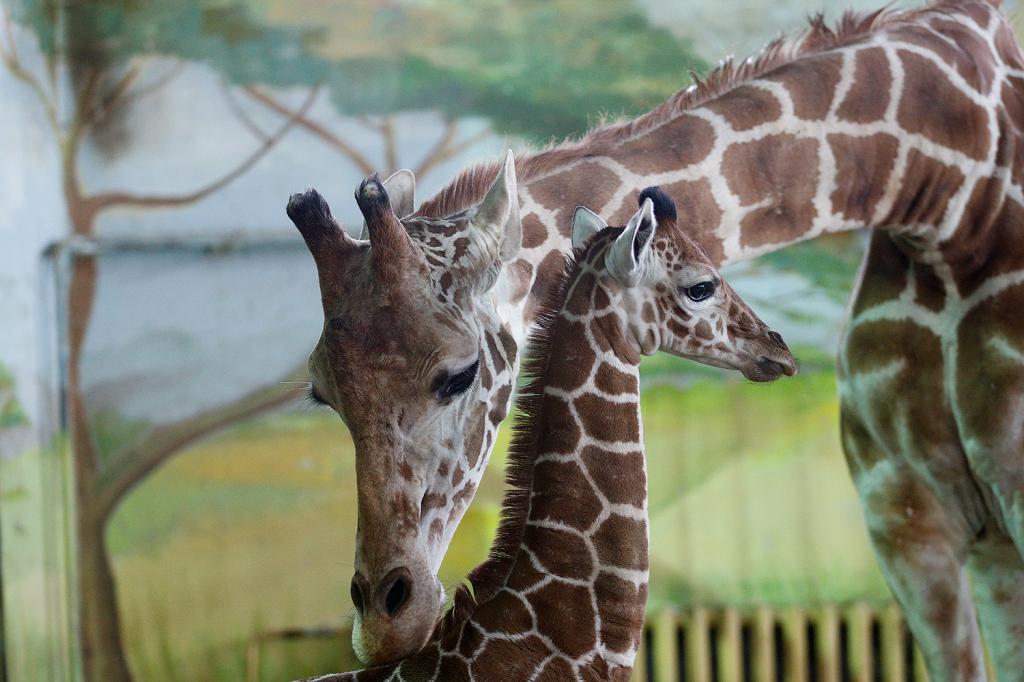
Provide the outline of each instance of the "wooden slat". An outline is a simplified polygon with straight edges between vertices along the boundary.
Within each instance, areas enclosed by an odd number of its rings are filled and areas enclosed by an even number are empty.
[[[874,664],[871,637],[872,611],[865,603],[857,603],[850,607],[846,615],[847,631],[847,645],[848,665],[852,682],[871,682],[873,678],[873,668]]]
[[[845,618],[851,682],[874,682],[876,663],[881,679],[887,682],[909,682],[913,671],[914,682],[930,682],[920,650],[914,645],[911,670],[906,659],[907,625],[895,602],[876,610],[859,602],[842,610],[837,605],[827,605],[811,611],[795,606],[781,612],[762,606],[744,614],[734,608],[691,607],[683,613],[670,609],[649,616],[648,623],[652,666],[648,667],[648,639],[642,638],[630,680],[634,682],[679,682],[684,665],[686,682],[810,682],[814,669],[816,682],[843,682],[843,663],[840,659],[840,627]],[[272,642],[312,639],[336,638],[347,631],[340,629],[312,628],[263,632],[249,639],[245,654],[245,682],[261,682],[264,670],[264,646]],[[745,680],[743,666],[743,624],[746,620],[751,626],[751,677]],[[718,667],[717,681],[712,679],[712,653],[710,633],[712,622],[718,625],[717,651]],[[776,643],[776,622],[781,632],[782,678],[777,678]],[[809,660],[808,620],[815,623],[814,661]],[[877,653],[872,640],[872,622],[877,619],[880,638]],[[679,651],[678,628],[685,630],[685,651]],[[989,679],[995,680],[986,648],[985,662]]]
[[[816,641],[818,680],[822,682],[840,682],[841,674],[841,667],[839,640],[839,613],[835,606],[829,605],[822,608],[817,618]]]
[[[776,618],[774,612],[768,608],[763,606],[756,609],[752,620],[753,640],[752,662],[753,682],[776,682],[775,671],[775,656],[774,627]]]
[[[810,677],[808,666],[807,617],[805,611],[799,608],[791,608],[786,611],[782,619],[782,628],[784,640],[784,682],[808,682]]]
[[[688,682],[712,682],[711,673],[709,623],[709,613],[704,607],[694,607],[686,625],[686,654],[687,678]],[[678,675],[672,682],[678,681]]]
[[[888,682],[906,682],[907,674],[904,653],[907,634],[899,607],[895,604],[890,604],[879,612],[879,618],[881,638],[880,647],[880,662],[882,679]]]
[[[865,604],[859,603],[841,609],[835,605],[826,605],[810,612],[795,606],[781,612],[762,606],[744,614],[734,608],[691,607],[682,614],[670,608],[649,617],[647,625],[651,639],[642,638],[630,680],[634,682],[677,682],[684,677],[689,682],[808,682],[814,677],[817,682],[842,682],[844,675],[840,641],[841,625],[845,620],[846,648],[851,682],[874,682],[876,665],[881,679],[887,682],[909,682],[913,671],[914,682],[929,682],[921,651],[914,645],[911,672],[906,658],[907,626],[897,605],[889,604],[876,611]],[[305,630],[286,630],[261,633],[249,639],[245,653],[245,682],[261,682],[265,659],[263,647],[269,642],[338,637],[342,630],[313,628]],[[750,624],[751,642],[750,679],[744,676],[743,625]],[[777,678],[776,644],[777,622],[781,633],[782,679]],[[814,661],[809,660],[808,620],[815,622]],[[879,631],[878,650],[872,638],[872,624],[877,619]],[[716,651],[712,651],[711,624],[717,625]],[[712,679],[712,654],[717,654],[717,680]],[[685,650],[680,650],[678,633],[681,627],[685,633]],[[986,650],[986,665],[989,669],[989,680],[993,678]],[[648,647],[653,657],[648,667]]]
[[[719,679],[739,682],[743,681],[742,654],[742,624],[738,610],[734,608],[725,608],[722,613],[719,630],[718,647]]]
[[[679,654],[677,644],[677,630],[680,621],[677,613],[671,609],[665,609],[655,618],[652,624],[652,639],[654,670],[654,678],[656,682],[679,682]]]

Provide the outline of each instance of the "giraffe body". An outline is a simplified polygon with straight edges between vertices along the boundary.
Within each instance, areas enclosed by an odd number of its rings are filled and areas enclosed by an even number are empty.
[[[463,587],[425,648],[402,662],[365,671],[316,677],[309,682],[339,682],[343,680],[428,680],[493,682],[508,680],[628,680],[643,628],[648,576],[648,542],[646,480],[639,397],[639,360],[659,350],[716,363],[747,357],[751,342],[769,354],[762,359],[778,366],[776,376],[795,373],[795,363],[779,334],[769,330],[717,274],[702,250],[676,227],[675,209],[668,196],[651,187],[641,195],[641,208],[624,228],[610,228],[582,207],[576,212],[574,241],[580,246],[532,342],[526,363],[534,379],[518,400],[521,415],[512,444],[509,483],[497,539],[488,560],[471,574],[472,592]],[[697,333],[704,325],[726,332],[718,348],[708,348]]]
[[[1008,24],[993,2],[950,0],[921,10],[846,16],[834,31],[817,19],[798,41],[772,44],[756,59],[728,65],[644,116],[595,130],[578,141],[519,158],[513,233],[521,248],[505,250],[490,301],[444,308],[463,323],[502,329],[504,345],[482,339],[481,367],[501,369],[501,383],[515,374],[515,352],[556,284],[569,243],[569,218],[576,205],[586,203],[618,223],[630,215],[632,194],[645,185],[658,184],[684,208],[681,227],[704,248],[715,266],[771,252],[801,240],[867,226],[874,231],[855,291],[839,360],[843,444],[877,556],[926,656],[932,680],[983,680],[976,608],[1002,680],[1021,679],[1024,669],[1024,429],[1024,325],[1019,321],[1024,295],[1024,61]],[[436,482],[447,494],[447,521],[433,538],[422,516],[415,535],[435,567],[488,459],[494,428],[506,410],[464,407],[452,419],[467,440],[455,462],[433,453],[440,470],[466,472],[457,485]],[[436,238],[445,246],[433,277],[458,264],[458,231],[438,238],[439,226],[482,202],[498,169],[493,165],[468,170],[402,222],[413,240],[428,246]],[[357,436],[357,459],[412,459],[407,448],[361,446]],[[314,380],[350,392],[356,382],[314,365]],[[347,274],[344,286],[361,292],[367,280]],[[967,570],[976,575],[976,600],[967,589]],[[476,396],[490,404],[511,394]],[[414,334],[399,323],[393,327],[400,337]],[[324,291],[325,309],[339,297]],[[359,380],[380,382],[384,370]],[[344,414],[344,399],[331,403]]]

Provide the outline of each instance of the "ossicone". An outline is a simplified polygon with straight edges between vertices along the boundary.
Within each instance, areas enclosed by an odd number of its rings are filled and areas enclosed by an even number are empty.
[[[319,268],[327,266],[350,252],[358,249],[356,242],[343,230],[332,215],[329,205],[323,196],[313,188],[307,188],[304,192],[291,194],[286,209],[287,214],[301,234]]]
[[[388,192],[376,173],[362,181],[355,192],[355,198],[358,206],[363,215],[370,244],[375,272],[382,278],[393,279],[401,272],[405,259],[413,250],[408,234],[393,210]]]
[[[656,221],[660,223],[666,221],[675,221],[677,217],[677,211],[675,203],[670,196],[657,186],[651,186],[642,190],[638,197],[638,206],[642,206],[646,199],[651,199],[653,206],[653,211]]]

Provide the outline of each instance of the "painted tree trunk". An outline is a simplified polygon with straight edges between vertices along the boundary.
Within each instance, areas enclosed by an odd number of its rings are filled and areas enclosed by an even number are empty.
[[[87,682],[131,682],[132,678],[125,655],[120,627],[119,610],[111,563],[104,539],[106,523],[82,513],[78,521],[77,577],[79,597],[79,636],[84,674]]]
[[[72,441],[77,539],[76,566],[78,610],[77,623],[83,670],[86,682],[133,682],[125,655],[120,628],[117,598],[110,560],[104,539],[107,515],[97,511],[96,496],[98,473],[97,454],[81,390],[80,373],[82,351],[95,297],[97,266],[96,257],[76,255],[72,260],[68,296],[68,372],[67,381],[69,417]]]

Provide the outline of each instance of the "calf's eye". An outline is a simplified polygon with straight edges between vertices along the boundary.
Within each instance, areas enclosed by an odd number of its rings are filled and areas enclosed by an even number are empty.
[[[714,294],[715,288],[715,283],[710,280],[703,281],[686,288],[685,291],[686,296],[692,300],[697,302],[705,300]]]

